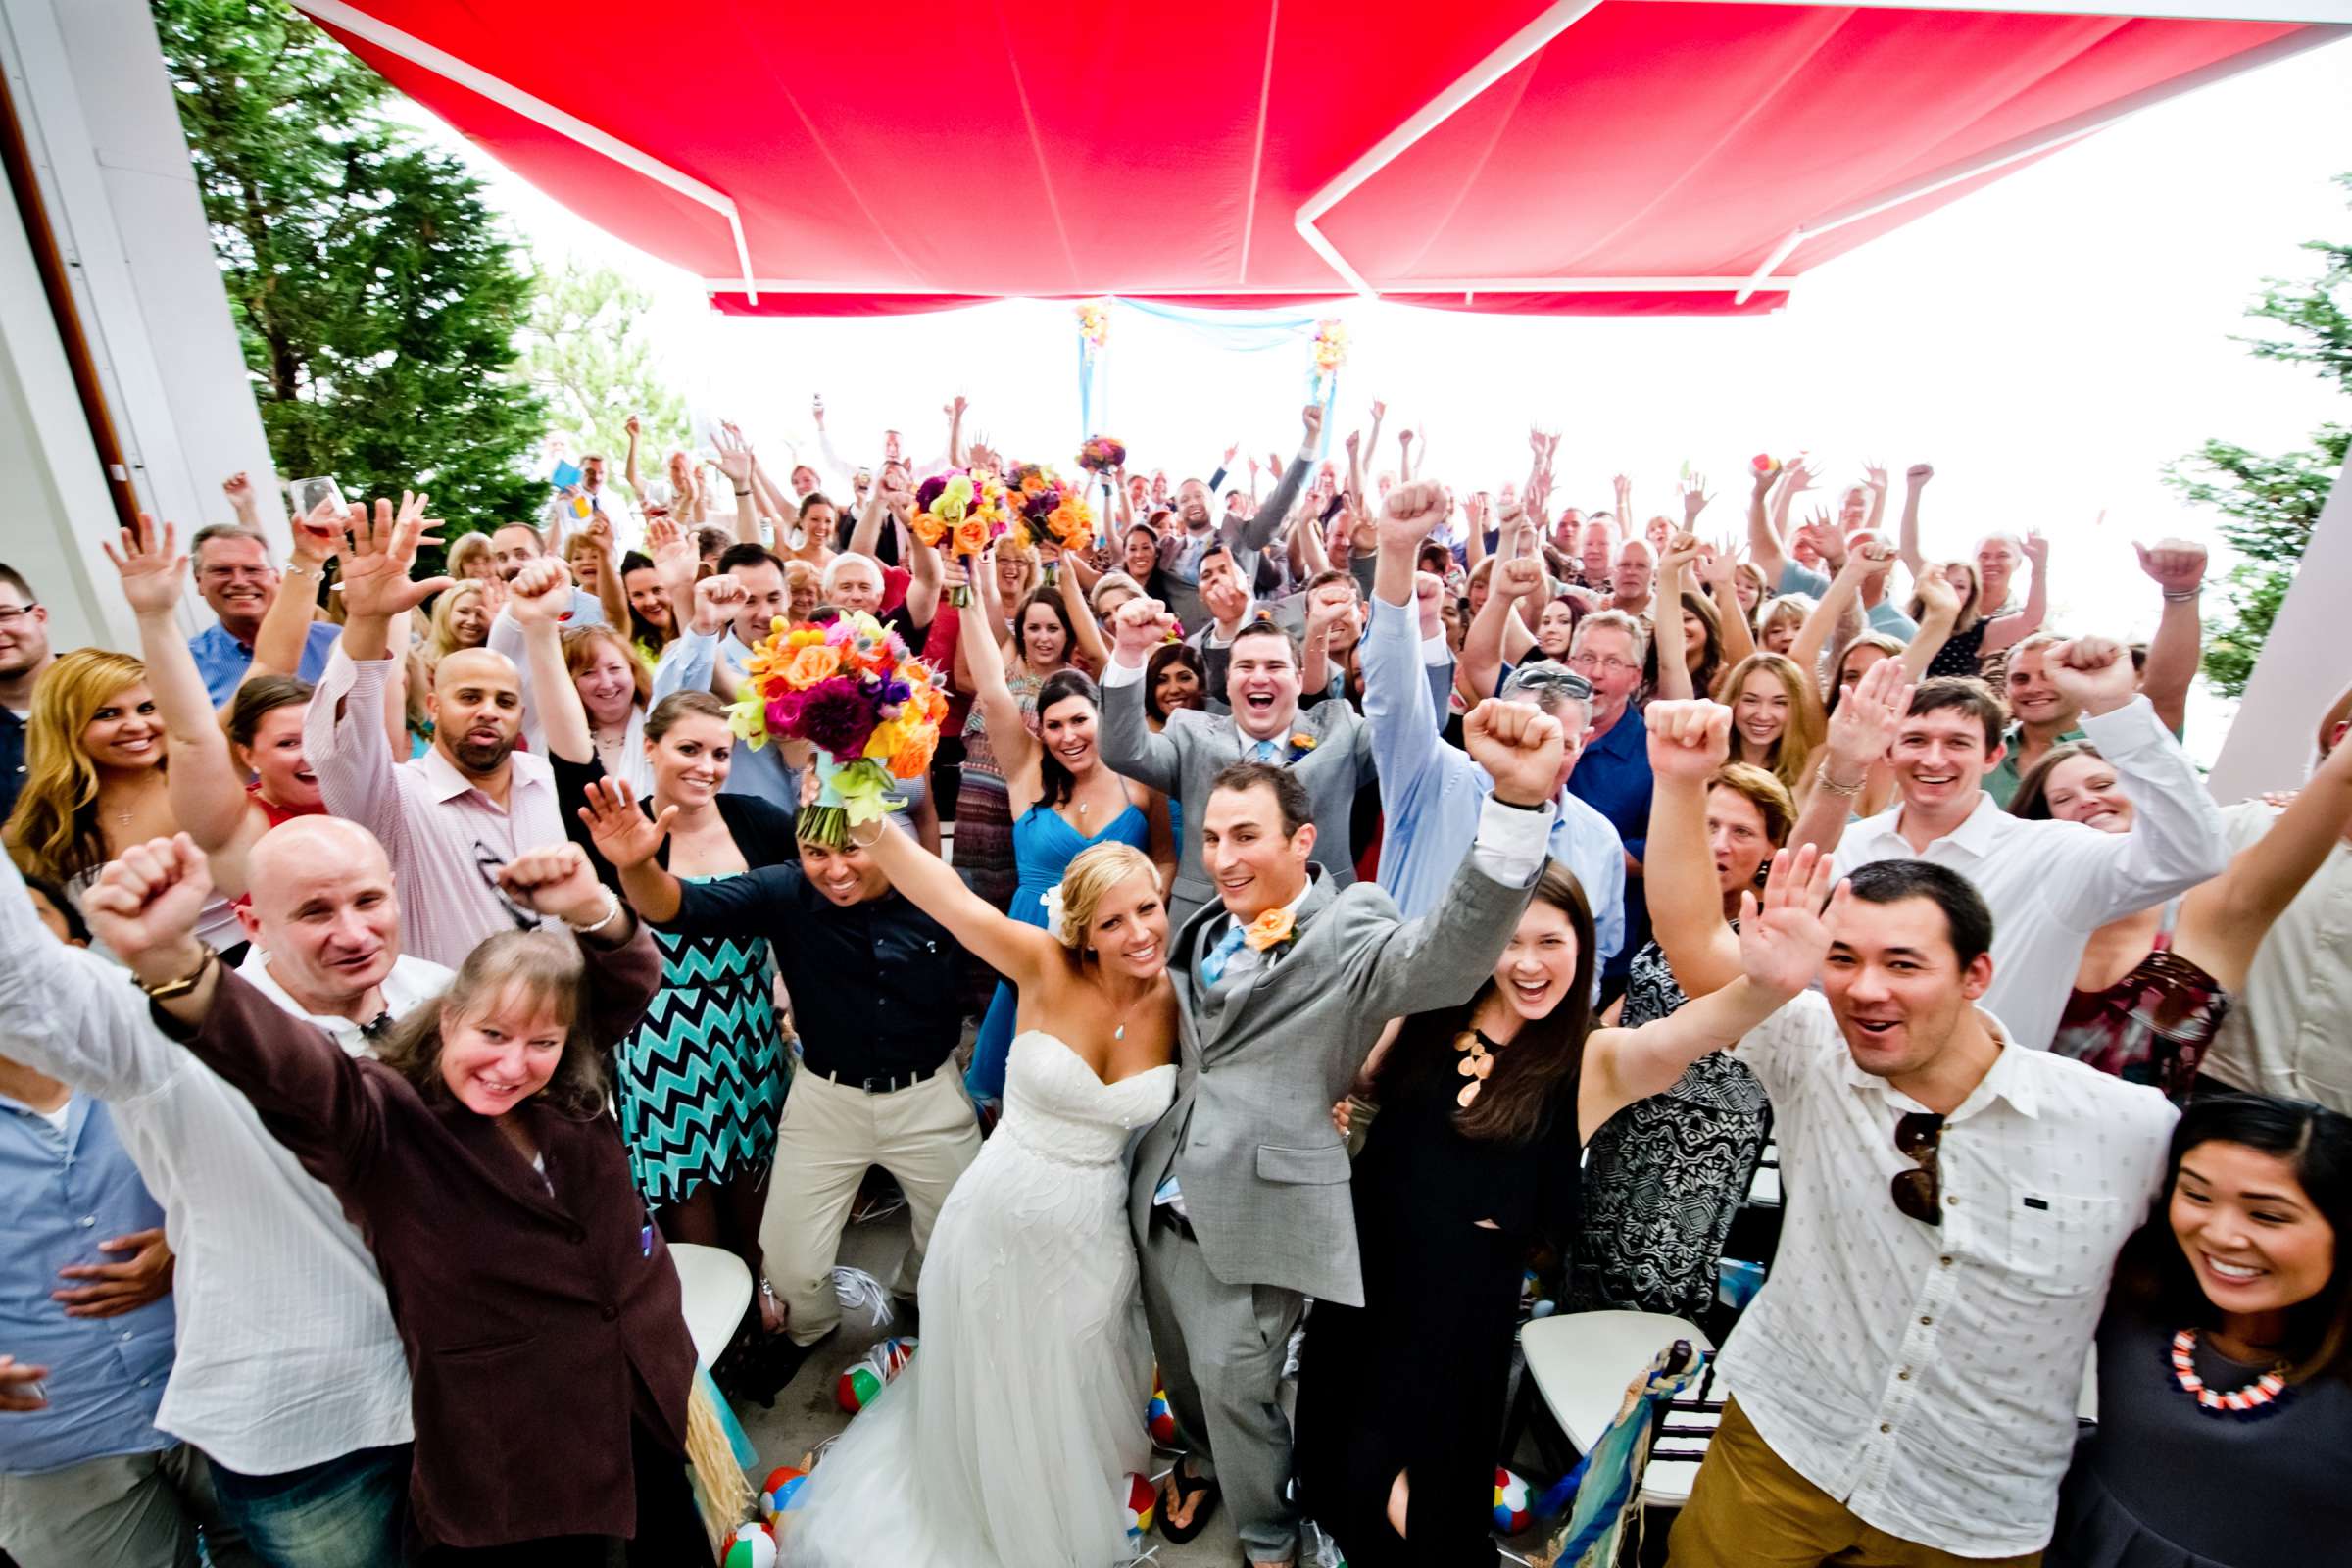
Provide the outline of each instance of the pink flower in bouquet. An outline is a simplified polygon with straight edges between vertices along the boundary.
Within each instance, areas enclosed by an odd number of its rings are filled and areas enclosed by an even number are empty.
[[[1081,467],[1091,472],[1101,473],[1123,466],[1128,454],[1123,444],[1114,438],[1098,435],[1087,440],[1082,447],[1077,460]]]
[[[879,720],[876,706],[854,680],[840,676],[805,693],[796,732],[812,744],[838,759],[858,757]]]

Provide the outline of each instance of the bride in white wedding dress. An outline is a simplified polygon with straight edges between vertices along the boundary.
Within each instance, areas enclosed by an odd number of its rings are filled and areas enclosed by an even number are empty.
[[[809,1478],[782,1555],[793,1568],[1103,1568],[1129,1559],[1121,1477],[1149,1463],[1142,1420],[1151,1361],[1135,1307],[1139,1276],[1126,1214],[1128,1133],[1160,1117],[1175,1092],[1176,1001],[1165,970],[1170,935],[1155,866],[1137,849],[1102,843],[1076,856],[1061,881],[1061,907],[1044,931],[1002,915],[907,835],[885,829],[869,850],[896,887],[1019,988],[1021,1029],[1011,1044],[1002,1122],[943,1205],[919,1280],[920,1344],[910,1364],[849,1428]]]

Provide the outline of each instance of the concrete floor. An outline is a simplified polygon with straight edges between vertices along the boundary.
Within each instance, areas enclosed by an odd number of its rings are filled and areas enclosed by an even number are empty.
[[[754,1404],[739,1404],[736,1411],[762,1463],[752,1476],[755,1487],[774,1466],[799,1463],[803,1455],[849,1423],[833,1399],[838,1374],[863,1356],[877,1340],[905,1328],[873,1328],[855,1314],[820,1353],[810,1359],[778,1396],[772,1411]],[[904,1209],[896,1214],[850,1227],[844,1237],[839,1261],[864,1270],[885,1281],[892,1277],[907,1244],[908,1228]],[[1194,1568],[1194,1564],[1233,1568],[1241,1559],[1229,1513],[1222,1510],[1202,1535],[1179,1547],[1152,1534],[1146,1538],[1146,1550],[1155,1550],[1149,1560],[1159,1568]]]

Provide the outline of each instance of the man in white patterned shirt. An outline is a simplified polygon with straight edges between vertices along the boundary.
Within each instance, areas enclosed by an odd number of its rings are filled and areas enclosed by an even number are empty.
[[[2050,1535],[2085,1362],[2116,1255],[2160,1189],[2175,1111],[2161,1095],[2044,1052],[2013,1047],[1999,1021],[1977,1004],[1993,980],[1991,914],[1959,873],[1923,860],[1889,859],[1856,868],[1817,993],[1801,994],[1734,1049],[1769,1091],[1782,1149],[1787,1224],[1771,1277],[1729,1340],[1720,1367],[1734,1396],[1671,1540],[1673,1568],[1809,1568],[1831,1561],[1908,1568],[1967,1563],[2034,1564]],[[1704,855],[1700,825],[1661,831],[1663,813],[1703,811],[1703,790],[1677,790],[1666,768],[1653,808],[1652,857]],[[1689,763],[1699,779],[1722,761],[1720,743]],[[1678,881],[1700,883],[1712,868],[1690,864]]]
[[[376,1568],[402,1558],[412,1432],[407,1366],[372,1254],[337,1200],[265,1128],[249,1100],[155,1028],[147,1000],[120,967],[86,951],[61,946],[39,922],[13,862],[0,856],[0,1029],[12,1055],[109,1103],[119,1135],[158,1201],[177,1259],[173,1293],[178,1349],[154,1424],[205,1453],[223,1511],[270,1568]],[[257,895],[249,923],[257,959],[246,970],[289,1011],[318,1023],[355,1054],[403,1010],[436,999],[446,972],[401,954],[398,895],[381,846],[361,826],[315,815],[272,828],[253,850]]]

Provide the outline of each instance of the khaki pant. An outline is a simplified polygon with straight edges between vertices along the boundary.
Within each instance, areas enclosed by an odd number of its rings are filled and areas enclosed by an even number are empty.
[[[2042,1552],[1996,1558],[1965,1557],[1900,1539],[1868,1525],[1779,1457],[1733,1399],[1729,1403],[1693,1485],[1692,1496],[1676,1521],[1669,1539],[1669,1568],[2038,1568]]]
[[[788,1331],[796,1344],[809,1344],[837,1325],[841,1311],[829,1278],[852,1203],[867,1167],[879,1164],[896,1178],[906,1197],[912,1224],[911,1244],[890,1288],[896,1295],[913,1296],[933,1224],[952,1186],[977,1155],[981,1141],[973,1108],[951,1065],[922,1083],[896,1092],[871,1094],[805,1070],[797,1073],[783,1110],[760,1239],[769,1277],[788,1308]]]
[[[0,1547],[24,1568],[198,1568],[200,1526],[206,1554],[218,1568],[256,1568],[257,1560],[220,1513],[206,1458],[189,1445],[179,1444],[161,1450],[97,1458],[39,1475],[0,1476]]]

